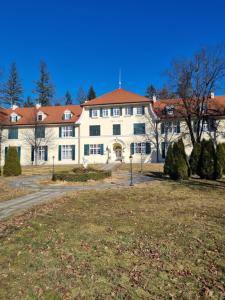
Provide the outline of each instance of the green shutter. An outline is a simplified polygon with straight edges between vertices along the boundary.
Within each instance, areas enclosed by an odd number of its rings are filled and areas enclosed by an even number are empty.
[[[62,127],[60,125],[59,130],[59,136],[61,139],[62,135]]]
[[[113,108],[110,109],[111,113],[111,116],[113,116]]]
[[[100,117],[102,117],[102,108],[100,108]]]
[[[5,147],[5,161],[6,159],[7,154],[8,150],[8,147]]]
[[[142,106],[142,115],[146,114],[145,113],[145,106]]]
[[[92,109],[89,109],[89,117],[92,117]]]
[[[150,154],[151,152],[151,143],[150,142],[146,142],[146,154]]]
[[[88,157],[89,153],[89,144],[85,144],[84,147],[84,155],[87,155]]]
[[[180,133],[180,123],[181,122],[177,121],[177,133]]]
[[[165,125],[163,121],[161,124],[161,134],[164,134],[165,132]]]
[[[48,161],[48,146],[45,146],[45,155],[44,160],[47,161]]]
[[[17,150],[19,160],[20,162],[21,156],[21,147],[19,146],[18,145]]]
[[[122,116],[122,107],[120,107],[120,116]]]
[[[161,153],[163,160],[165,157],[165,142],[162,142],[161,145]]]
[[[31,160],[33,163],[34,159],[34,146],[31,146]]]
[[[72,136],[75,137],[75,125],[73,125],[72,130]]]
[[[100,144],[100,154],[103,155],[104,155],[104,144]]]
[[[133,107],[131,107],[131,115],[133,115]]]
[[[72,145],[72,160],[75,160],[75,145]]]
[[[59,145],[58,148],[58,160],[61,161],[61,145]]]
[[[130,154],[133,155],[134,153],[134,143],[131,143],[130,146]]]

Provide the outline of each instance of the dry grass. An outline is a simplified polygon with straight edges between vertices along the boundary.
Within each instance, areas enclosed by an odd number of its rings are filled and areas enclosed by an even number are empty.
[[[18,189],[14,188],[12,188],[9,184],[9,178],[0,177],[0,202],[5,201],[21,196],[26,195],[29,191],[23,188]]]
[[[205,181],[194,185],[190,182],[178,183],[167,181],[155,181],[138,187],[114,190],[78,192],[70,194],[65,198],[28,211],[25,215],[10,220],[2,224],[2,239],[0,249],[1,278],[0,285],[0,299],[209,299],[223,299],[225,291],[225,234],[224,230],[225,210],[225,191],[223,183],[213,188]]]

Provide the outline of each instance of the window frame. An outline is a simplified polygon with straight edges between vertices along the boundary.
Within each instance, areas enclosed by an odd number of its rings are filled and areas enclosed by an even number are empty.
[[[146,143],[144,142],[136,142],[138,143],[134,143],[134,154],[146,154]]]
[[[89,128],[89,136],[100,136],[101,134],[101,126],[99,125],[90,125]],[[93,132],[91,131],[95,128],[96,131],[98,127],[97,135],[95,131],[93,135]]]
[[[64,114],[64,120],[70,120],[72,118],[72,114],[71,111],[65,111]]]
[[[97,118],[98,116],[98,109],[92,109],[92,118]]]
[[[142,106],[137,106],[136,109],[136,115],[142,115]],[[140,113],[139,111],[140,109]]]
[[[34,151],[34,159],[38,161],[42,161],[41,162],[45,161],[45,155],[46,147],[44,146],[38,146],[36,151]],[[35,156],[37,156],[37,158],[36,158]]]
[[[89,155],[100,155],[101,153],[101,147],[100,145],[102,144],[89,144]]]
[[[119,135],[120,137],[121,133],[121,124],[113,124],[113,136],[118,136]],[[115,132],[117,129],[114,128],[119,128],[119,133]]]
[[[12,128],[8,128],[8,139],[12,140],[13,139],[18,139],[18,128],[16,127],[10,127]],[[16,131],[16,134],[12,134],[13,131],[15,133]],[[16,135],[16,137],[11,137],[15,135]]]
[[[102,108],[102,117],[105,117],[103,118],[108,117],[109,117],[109,109],[107,108]],[[107,112],[107,114],[104,113]]]
[[[146,134],[146,128],[145,123],[134,123],[133,126],[133,134],[136,135],[142,135]],[[144,129],[143,132],[140,133],[140,132],[137,132],[137,129],[139,131],[139,129],[136,128],[139,126],[141,127]]]
[[[121,115],[121,111],[120,107],[113,107],[113,117],[119,117]],[[118,114],[116,113],[114,112],[118,112]]]
[[[72,160],[73,156],[73,145],[61,145],[61,160]]]
[[[64,138],[69,138],[73,137],[73,126],[71,125],[67,125],[69,126],[61,126],[61,137]],[[68,134],[71,133],[71,135]]]
[[[125,106],[125,116],[131,116],[132,114],[132,107],[131,106],[127,106],[126,108]],[[130,111],[128,114],[129,109]]]

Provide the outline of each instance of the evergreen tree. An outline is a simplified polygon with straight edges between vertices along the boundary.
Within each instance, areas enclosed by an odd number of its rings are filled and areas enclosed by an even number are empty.
[[[207,140],[209,141],[203,140],[201,144],[201,152],[198,166],[197,170],[197,174],[203,179],[216,179],[216,154],[212,140]]]
[[[72,97],[69,91],[67,91],[65,95],[66,100],[65,105],[71,105],[72,103]]]
[[[151,84],[151,85],[147,87],[145,98],[146,97],[150,99],[153,99],[153,96],[156,96],[157,92],[156,88]]]
[[[9,147],[7,153],[5,161],[5,164],[3,168],[3,174],[6,176],[17,176],[21,174],[21,167],[17,151],[16,147]]]
[[[53,97],[54,92],[54,88],[50,80],[50,78],[49,74],[47,70],[46,64],[43,62],[41,62],[40,67],[40,78],[37,82],[36,80],[36,87],[34,92],[37,94],[37,102],[41,104],[42,106],[46,106],[51,105],[51,101]]]
[[[195,143],[194,147],[193,148],[191,153],[189,162],[191,170],[191,172],[194,176],[195,175],[197,174],[197,170],[199,162],[201,151],[201,144],[199,143]]]
[[[217,145],[216,158],[216,178],[222,178],[222,177],[225,172],[225,143],[222,143]]]
[[[3,84],[3,87],[1,91],[2,97],[2,99],[4,103],[12,106],[13,105],[20,105],[22,101],[22,96],[23,90],[21,81],[19,78],[17,70],[16,63],[12,63],[11,68],[9,73],[9,77],[7,81]]]
[[[180,138],[177,143],[178,143],[178,146],[180,150],[181,155],[182,154],[185,161],[187,165],[188,171],[188,177],[192,176],[191,175],[191,170],[189,162],[187,158],[186,152],[185,151],[185,147],[183,141],[183,140],[184,139]]]
[[[87,99],[90,100],[95,99],[96,98],[96,94],[94,89],[93,86],[90,86],[89,91],[88,89]]]
[[[29,95],[26,100],[27,101],[25,101],[23,106],[26,107],[33,107],[34,105],[34,104],[31,97]]]
[[[83,103],[87,100],[87,97],[82,87],[80,87],[77,93],[77,99],[78,103],[82,104]]]
[[[174,180],[187,179],[189,178],[188,169],[187,163],[178,143],[179,142],[175,142],[173,146],[173,162],[172,167],[170,170],[170,178]]]
[[[170,173],[171,168],[172,170],[173,160],[173,146],[171,143],[168,148],[166,157],[164,165],[164,173],[165,175],[169,175]]]

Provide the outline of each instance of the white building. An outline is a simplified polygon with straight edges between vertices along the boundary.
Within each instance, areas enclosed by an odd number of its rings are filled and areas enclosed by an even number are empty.
[[[2,138],[1,147],[1,164],[4,164],[5,156],[9,146],[17,147],[20,160],[22,165],[41,164],[52,164],[53,158],[56,164],[81,164],[84,160],[90,163],[103,163],[119,161],[128,163],[131,153],[135,162],[154,162],[164,160],[168,143],[185,134],[185,126],[183,121],[175,117],[173,109],[173,100],[151,101],[147,98],[120,88],[97,98],[86,102],[82,105],[53,106],[21,108],[15,106],[10,109],[0,109],[1,134]],[[212,103],[225,107],[225,97],[221,96],[212,99]],[[184,137],[189,145],[188,137]]]

